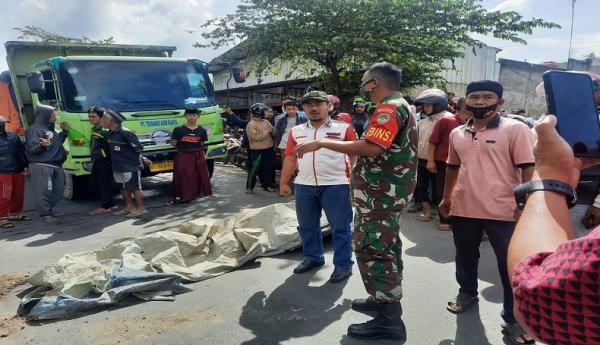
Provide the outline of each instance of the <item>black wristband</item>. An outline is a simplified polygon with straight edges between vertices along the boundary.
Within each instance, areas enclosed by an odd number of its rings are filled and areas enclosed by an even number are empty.
[[[545,179],[547,180],[533,180],[516,186],[513,190],[518,209],[522,210],[525,206],[528,196],[531,192],[538,191],[551,191],[561,193],[566,196],[567,204],[569,208],[573,207],[577,201],[575,189],[562,181]]]

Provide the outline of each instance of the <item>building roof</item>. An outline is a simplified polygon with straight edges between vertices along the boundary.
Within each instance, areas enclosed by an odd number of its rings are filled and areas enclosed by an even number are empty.
[[[244,53],[245,41],[231,48],[224,53],[216,57],[209,62],[209,72],[215,74],[227,68],[229,65],[234,64],[246,58],[248,54]]]

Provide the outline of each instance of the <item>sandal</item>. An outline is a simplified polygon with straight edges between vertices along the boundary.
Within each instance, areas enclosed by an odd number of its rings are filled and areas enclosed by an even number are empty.
[[[419,220],[422,222],[428,222],[432,220],[432,215],[426,216],[423,214],[422,214],[419,216]]]
[[[501,326],[502,330],[501,333],[508,337],[512,343],[517,345],[526,344],[535,344],[535,339],[526,340],[524,336],[528,335],[522,327],[517,323],[513,324],[502,324]]]
[[[110,209],[98,208],[88,213],[89,216],[99,215],[103,214],[107,214],[111,212]]]
[[[28,216],[24,215],[15,215],[11,216],[8,216],[7,220],[12,221],[30,221],[33,219]]]
[[[42,220],[47,223],[55,223],[59,221],[60,219],[60,218],[53,215],[44,215],[46,216],[42,216],[41,219]]]
[[[134,211],[127,214],[126,217],[130,218],[134,218],[142,216],[147,214],[150,212],[146,209],[145,209],[138,211],[134,210]]]
[[[0,221],[0,228],[14,228],[15,226],[14,224],[6,220],[2,221]]]
[[[439,224],[438,226],[438,230],[448,232],[446,231],[451,231],[452,229],[450,224]]]
[[[463,313],[465,311],[472,305],[478,302],[479,300],[478,296],[471,296],[463,293],[459,293],[456,297],[454,301],[447,302],[447,310],[452,313],[457,314]]]
[[[133,209],[129,209],[125,208],[121,210],[113,213],[115,215],[120,215],[118,216],[125,215],[126,215],[134,211]]]

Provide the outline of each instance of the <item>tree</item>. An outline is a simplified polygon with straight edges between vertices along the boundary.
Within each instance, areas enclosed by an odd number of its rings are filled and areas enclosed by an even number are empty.
[[[64,36],[54,33],[49,32],[41,28],[34,26],[26,26],[23,28],[13,28],[21,33],[18,39],[31,39],[35,41],[42,42],[67,43],[92,44],[114,44],[115,42],[113,36],[106,39],[98,40],[93,40],[85,36],[79,38],[75,38]]]
[[[463,46],[483,46],[482,42],[473,37],[473,33],[485,35],[490,34],[497,38],[523,44],[527,43],[520,35],[531,34],[534,28],[559,28],[556,24],[535,18],[525,21],[520,14],[513,12],[488,11],[480,4],[481,0],[254,0],[242,0],[235,13],[210,20],[202,26],[211,30],[202,35],[210,42],[206,44],[195,43],[195,47],[210,47],[217,48],[241,42],[240,48],[244,54],[256,58],[251,70],[259,76],[278,70],[282,61],[289,61],[309,75],[321,72],[332,84],[338,95],[354,92],[356,88],[355,83],[361,71],[374,62],[389,61],[402,67],[405,72],[405,87],[443,82],[440,76],[446,62],[460,57]]]

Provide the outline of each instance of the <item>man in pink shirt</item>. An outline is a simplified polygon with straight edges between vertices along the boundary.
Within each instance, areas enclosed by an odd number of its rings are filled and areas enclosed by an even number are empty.
[[[530,129],[524,124],[518,121],[500,116],[499,112],[504,102],[502,85],[497,82],[485,80],[471,83],[467,86],[466,109],[474,116],[465,125],[458,127],[451,132],[450,136],[444,194],[440,207],[440,214],[446,218],[450,213],[456,252],[456,278],[460,288],[456,299],[448,303],[447,309],[453,313],[461,313],[478,301],[478,273],[479,247],[485,229],[495,253],[504,293],[502,316],[505,322],[503,329],[510,330],[510,337],[521,343],[531,343],[531,339],[518,325],[513,313],[513,296],[507,269],[507,254],[509,242],[514,231],[517,211],[513,188],[521,183],[531,180],[534,168],[533,139]]]

